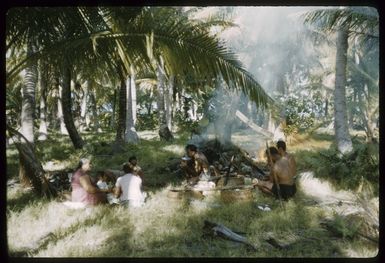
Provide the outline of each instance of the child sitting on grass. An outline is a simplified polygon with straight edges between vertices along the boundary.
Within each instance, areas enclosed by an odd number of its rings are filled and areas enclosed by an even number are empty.
[[[108,203],[111,204],[115,203],[119,203],[119,199],[115,198],[113,194],[112,193],[113,191],[111,183],[111,178],[109,178],[106,172],[102,171],[98,171],[97,173],[98,179],[97,185],[99,189],[104,190],[102,191],[106,192],[107,198]]]

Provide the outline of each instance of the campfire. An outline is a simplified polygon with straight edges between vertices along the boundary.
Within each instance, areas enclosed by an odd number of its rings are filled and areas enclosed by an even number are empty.
[[[256,162],[250,155],[249,153],[237,146],[229,142],[225,145],[219,141],[214,139],[202,142],[198,146],[200,150],[204,153],[208,160],[210,164],[214,166],[221,176],[226,176],[228,171],[230,177],[254,178],[263,179],[268,172],[265,164],[260,162]]]
[[[264,180],[268,172],[264,163],[256,162],[246,151],[231,143],[223,144],[219,141],[215,140],[206,140],[196,144],[201,152],[207,157],[211,170],[211,177],[208,181],[198,181],[194,186],[186,185],[181,189],[170,189],[168,196],[173,199],[180,199],[186,196],[192,196],[199,199],[219,191],[223,201],[228,202],[247,200],[251,200],[253,187],[250,185],[253,178]],[[246,182],[248,177],[249,183]]]

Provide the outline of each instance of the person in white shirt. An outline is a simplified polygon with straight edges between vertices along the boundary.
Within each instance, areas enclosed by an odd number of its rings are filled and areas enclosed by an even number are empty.
[[[125,174],[117,179],[115,186],[114,193],[115,197],[119,198],[121,204],[127,204],[132,207],[139,207],[143,205],[146,197],[146,193],[141,191],[142,181],[140,176],[134,174],[131,166],[127,163],[123,165],[123,170]]]

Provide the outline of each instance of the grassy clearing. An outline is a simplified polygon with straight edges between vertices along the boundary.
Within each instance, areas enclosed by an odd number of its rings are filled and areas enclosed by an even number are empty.
[[[167,187],[182,180],[167,167],[168,163],[181,155],[186,140],[186,136],[180,136],[172,143],[161,142],[155,139],[142,140],[139,145],[125,145],[123,153],[107,157],[101,155],[110,151],[113,138],[112,134],[105,133],[97,137],[91,134],[85,136],[90,145],[87,149],[79,151],[72,150],[64,139],[59,145],[55,140],[40,144],[41,149],[46,148],[45,161],[50,160],[50,153],[70,167],[76,166],[77,158],[84,155],[92,155],[94,164],[94,170],[107,168],[120,169],[122,163],[126,161],[130,155],[135,154],[146,174],[146,179],[151,195],[149,200],[144,207],[135,209],[104,205],[89,209],[77,210],[69,209],[56,200],[36,199],[30,191],[20,188],[17,184],[7,189],[7,235],[10,256],[49,257],[358,257],[374,257],[379,247],[357,236],[337,238],[320,226],[320,221],[326,217],[326,211],[321,207],[308,204],[309,196],[299,187],[296,197],[285,203],[282,210],[278,201],[255,191],[253,201],[227,204],[223,203],[218,195],[214,195],[202,201],[188,199],[177,201],[167,197]],[[258,251],[252,251],[242,244],[205,234],[202,228],[205,219],[222,224],[238,232],[244,232],[249,241],[257,247]],[[329,136],[312,138],[305,143],[315,148],[330,143]],[[11,146],[7,151],[7,164],[17,166],[17,156]],[[265,241],[271,237],[288,246],[284,249],[274,248]],[[257,209],[258,204],[267,204],[273,209],[268,212]],[[291,151],[299,154],[302,146],[289,145]],[[69,150],[62,158],[58,153],[62,146]],[[305,164],[298,159],[300,155],[296,155],[300,168],[306,170]],[[13,177],[10,172],[7,168],[8,179]],[[18,167],[13,167],[14,172]]]

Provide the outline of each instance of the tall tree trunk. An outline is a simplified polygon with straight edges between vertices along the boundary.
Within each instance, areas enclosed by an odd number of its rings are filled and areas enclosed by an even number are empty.
[[[34,145],[34,120],[35,98],[35,92],[37,80],[37,65],[32,61],[28,66],[25,71],[25,81],[22,90],[22,100],[21,123],[21,134],[25,137],[26,141],[21,143],[22,144],[28,142]],[[24,163],[21,155],[20,155],[19,178],[22,186],[27,187],[31,185],[31,181],[28,176],[28,172],[27,168]],[[28,56],[34,52],[34,46],[30,40],[27,45],[27,50]]]
[[[92,83],[90,83],[90,88],[89,92],[91,108],[92,110],[92,115],[93,129],[95,132],[99,132],[100,128],[100,124],[98,119],[97,108],[95,95],[95,91],[93,90]]]
[[[64,122],[63,112],[62,99],[62,87],[59,82],[59,80],[57,77],[56,80],[55,84],[57,87],[58,94],[57,99],[57,120],[59,121],[60,129],[60,133],[64,135],[68,135],[68,132]]]
[[[165,76],[164,65],[162,59],[161,59],[157,66],[156,74],[157,78],[157,104],[158,108],[159,124],[160,125],[159,130],[159,135],[161,140],[164,140],[169,141],[173,139],[173,136],[167,125],[166,119],[165,108],[165,100],[164,96],[165,82]]]
[[[173,92],[173,97],[172,95],[173,101],[172,116],[174,116],[174,118],[179,110],[180,110],[181,106],[181,98],[179,90],[178,91],[177,86],[178,84],[177,79],[174,79]]]
[[[173,97],[173,90],[175,77],[172,74],[169,79],[169,85],[167,85],[165,91],[164,95],[165,99],[165,114],[167,126],[170,131],[172,131],[172,121],[173,105],[172,101]]]
[[[30,143],[34,143],[34,124],[35,96],[35,92],[37,81],[37,74],[38,76],[37,65],[32,61],[25,70],[25,79],[24,84],[22,90],[22,100],[21,123],[21,132],[27,139]],[[27,52],[30,56],[34,51],[34,47],[30,40],[27,46]]]
[[[135,144],[137,144],[139,140],[139,137],[137,133],[135,128],[136,116],[137,107],[136,100],[136,92],[135,77],[135,73],[133,67],[131,67],[131,76],[127,78],[127,82],[126,87],[127,85],[126,104],[126,125],[125,138],[125,142],[129,142]]]
[[[87,81],[86,82],[83,89],[83,95],[81,101],[81,105],[80,122],[80,131],[84,131],[87,127],[86,117],[87,113],[87,102],[89,87],[90,83],[91,82]]]
[[[120,82],[119,99],[118,116],[118,120],[117,124],[118,124],[116,131],[116,135],[115,139],[116,145],[122,144],[124,141],[125,128],[126,110],[126,85],[125,81],[124,76],[121,72],[119,72]]]
[[[62,93],[61,91],[62,97],[62,107],[64,122],[69,135],[71,140],[73,144],[76,149],[80,149],[84,146],[84,142],[79,134],[76,129],[73,118],[72,114],[71,89],[71,72],[69,67],[68,58],[64,57],[62,64]]]
[[[348,34],[347,30],[340,28],[342,29],[337,30],[337,34],[336,45],[337,49],[336,56],[336,75],[335,79],[334,102],[334,106],[335,122],[334,124],[337,147],[339,151],[343,154],[351,152],[353,150],[352,143],[349,132],[348,127],[347,118],[346,95],[346,67],[347,61],[348,39]]]
[[[117,101],[117,94],[118,94],[117,92],[119,88],[118,86],[118,89],[115,89],[114,92],[113,98],[112,111],[110,123],[110,126],[113,130],[114,129],[116,125],[115,124],[116,107]]]
[[[45,141],[47,138],[47,118],[46,120],[47,112],[47,99],[48,77],[48,70],[47,65],[45,62],[41,61],[40,70],[40,120],[39,133],[38,140],[41,141]]]

